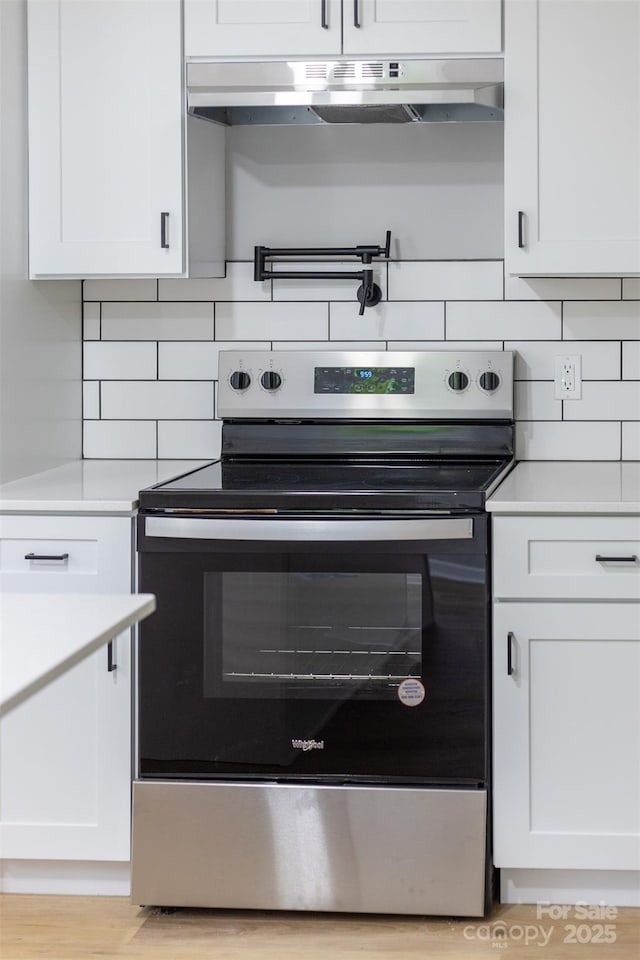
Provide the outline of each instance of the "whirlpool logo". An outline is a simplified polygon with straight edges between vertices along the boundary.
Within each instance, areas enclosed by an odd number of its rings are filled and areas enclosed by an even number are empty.
[[[313,739],[309,740],[299,739],[292,739],[292,748],[301,750],[305,752],[312,750],[324,750],[324,740],[320,741]]]

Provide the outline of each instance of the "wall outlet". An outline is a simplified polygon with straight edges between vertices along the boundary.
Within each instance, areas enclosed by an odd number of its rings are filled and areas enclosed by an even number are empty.
[[[581,399],[582,389],[581,362],[581,356],[555,356],[555,399],[572,400]]]

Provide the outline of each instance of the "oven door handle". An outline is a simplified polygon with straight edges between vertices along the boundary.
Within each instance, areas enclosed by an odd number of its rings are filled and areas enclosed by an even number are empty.
[[[228,518],[145,517],[145,536],[176,539],[302,542],[436,540],[460,540],[473,538],[473,518],[360,519],[249,519]]]

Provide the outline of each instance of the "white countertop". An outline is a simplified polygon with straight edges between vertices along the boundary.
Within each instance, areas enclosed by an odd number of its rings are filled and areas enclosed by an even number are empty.
[[[133,624],[151,614],[156,608],[155,596],[148,594],[92,595],[16,594],[0,594],[0,717]]]
[[[211,461],[131,460],[77,460],[61,466],[0,485],[0,513],[91,513],[132,514],[137,508],[139,490],[190,471]]]
[[[621,514],[640,515],[640,462],[553,462],[521,461],[487,501],[486,507],[489,512],[503,514]]]

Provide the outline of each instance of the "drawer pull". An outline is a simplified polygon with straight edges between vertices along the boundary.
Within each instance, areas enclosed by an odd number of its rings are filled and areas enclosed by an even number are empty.
[[[613,562],[633,563],[637,563],[638,559],[637,555],[619,556],[606,556],[598,554],[595,557],[596,562],[602,563]]]
[[[514,635],[513,632],[508,632],[507,637],[507,675],[512,677],[513,673],[513,647],[512,643],[514,639]]]
[[[25,555],[24,559],[30,561],[66,562],[69,558],[69,554],[65,553],[57,555],[43,555],[31,553]]]
[[[117,665],[114,661],[114,654],[113,641],[109,641],[107,647],[107,668],[108,672],[112,672],[117,669]]]

